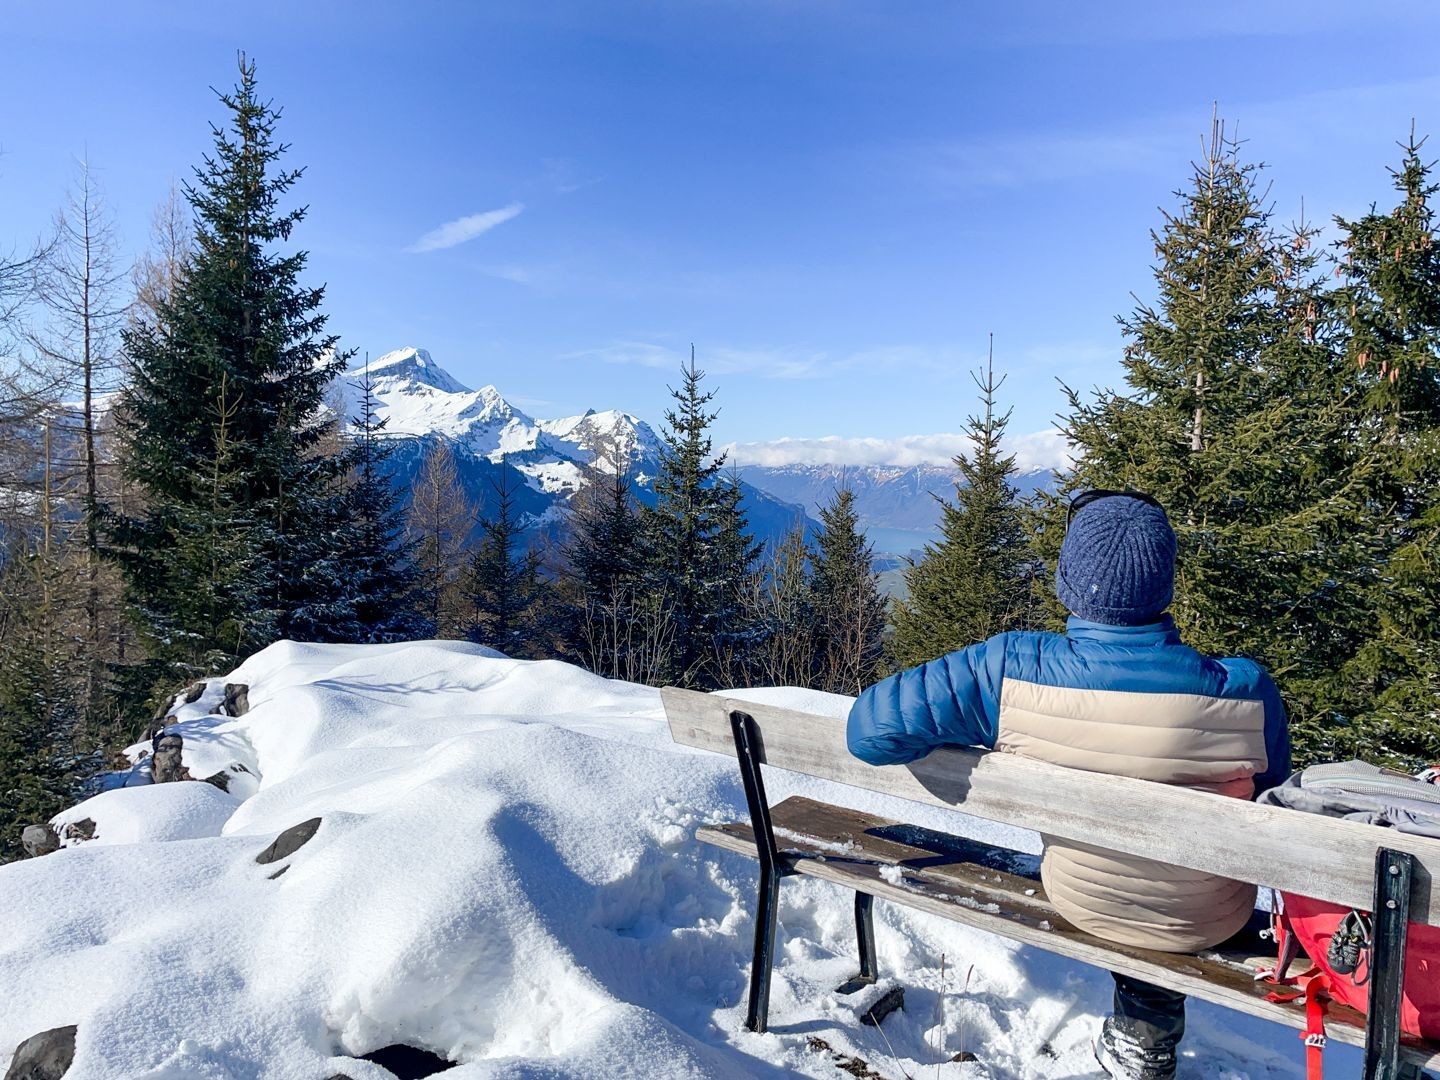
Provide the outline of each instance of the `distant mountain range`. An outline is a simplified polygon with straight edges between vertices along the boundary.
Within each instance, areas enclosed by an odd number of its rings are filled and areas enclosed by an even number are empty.
[[[800,464],[782,466],[743,465],[737,470],[742,479],[782,500],[799,504],[814,518],[843,486],[854,492],[856,513],[877,553],[904,556],[938,537],[941,517],[940,499],[954,499],[958,469],[927,464],[912,466]],[[1014,481],[1024,496],[1051,485],[1054,480],[1053,470],[1040,468],[1017,476]]]
[[[408,498],[432,444],[443,438],[454,452],[460,482],[473,503],[482,510],[494,504],[497,486],[508,484],[524,529],[535,537],[560,537],[571,500],[595,472],[613,475],[617,460],[627,469],[640,501],[653,504],[652,482],[659,469],[660,441],[650,425],[630,414],[613,410],[547,420],[531,417],[507,401],[493,385],[471,391],[438,365],[425,349],[411,347],[390,352],[364,366],[347,372],[336,382],[337,403],[351,419],[358,413],[359,382],[368,368],[377,415],[392,446],[391,464],[398,489]],[[755,536],[765,542],[776,542],[799,523],[813,524],[802,508],[741,480],[742,503]]]
[[[613,475],[618,460],[628,470],[640,501],[653,503],[651,483],[659,468],[660,439],[646,421],[614,409],[555,419],[534,419],[507,401],[493,385],[470,390],[438,365],[425,349],[410,347],[388,353],[367,364],[379,418],[392,444],[397,487],[408,497],[431,445],[444,438],[455,452],[460,481],[474,504],[483,508],[493,503],[496,484],[509,483],[525,529],[535,536],[559,537],[571,499],[596,472]],[[956,471],[942,466],[746,465],[736,470],[748,519],[757,539],[774,544],[800,522],[815,529],[819,511],[842,485],[855,491],[858,516],[878,555],[904,556],[937,536],[941,509],[936,497],[953,498]],[[345,373],[337,384],[338,403],[352,417],[356,416],[363,367]],[[1036,470],[1017,479],[1026,493],[1053,481],[1050,470]]]

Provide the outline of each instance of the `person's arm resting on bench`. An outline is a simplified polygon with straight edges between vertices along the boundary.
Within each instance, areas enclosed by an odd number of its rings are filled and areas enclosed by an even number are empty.
[[[847,746],[854,756],[872,765],[899,764],[915,761],[942,744],[993,748],[998,730],[999,692],[1003,674],[1005,650],[1002,637],[961,649],[885,679],[863,691],[850,711],[847,726]]]

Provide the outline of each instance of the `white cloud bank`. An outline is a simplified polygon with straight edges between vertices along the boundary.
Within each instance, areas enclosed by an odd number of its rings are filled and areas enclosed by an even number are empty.
[[[733,444],[726,448],[732,461],[740,465],[780,466],[801,464],[882,465],[909,467],[926,464],[948,466],[956,456],[971,449],[969,437],[959,432],[891,438],[826,436],[814,438],[785,438],[764,442]],[[1015,455],[1017,468],[1022,472],[1066,467],[1072,458],[1063,435],[1053,429],[1013,437],[1005,441],[1006,450]]]
[[[469,241],[518,216],[524,209],[524,204],[516,202],[500,208],[471,215],[448,222],[425,234],[406,250],[411,253],[423,253],[450,248]]]

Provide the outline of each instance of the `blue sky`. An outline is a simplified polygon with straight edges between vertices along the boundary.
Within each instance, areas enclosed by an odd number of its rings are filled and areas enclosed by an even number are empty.
[[[298,1],[234,4],[0,0],[0,249],[37,234],[61,201],[77,155],[89,155],[130,254],[143,246],[151,209],[208,147],[207,124],[221,115],[209,87],[232,84],[237,48],[257,59],[262,90],[286,109],[281,132],[307,173],[295,194],[312,209],[295,240],[311,252],[311,279],[328,284],[327,309],[345,344],[375,354],[406,344],[423,345],[462,382],[496,384],[513,402],[542,417],[616,406],[657,421],[690,341],[719,391],[718,440],[746,444],[751,459],[822,457],[872,461],[944,456],[974,402],[969,375],[993,330],[1015,436],[1046,430],[1062,402],[1056,379],[1082,387],[1119,381],[1117,316],[1150,291],[1150,231],[1185,179],[1216,99],[1270,173],[1279,216],[1353,214],[1390,195],[1386,172],[1413,117],[1422,133],[1440,128],[1440,80],[1433,49],[1440,7],[1431,3],[985,4],[817,0],[489,4]]]

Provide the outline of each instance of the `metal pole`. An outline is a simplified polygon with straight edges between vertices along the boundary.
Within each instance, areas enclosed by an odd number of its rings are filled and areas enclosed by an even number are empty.
[[[1373,941],[1370,959],[1364,1073],[1365,1080],[1400,1080],[1402,1075],[1399,1060],[1400,1021],[1413,866],[1411,854],[1380,848],[1376,857],[1373,921]]]

